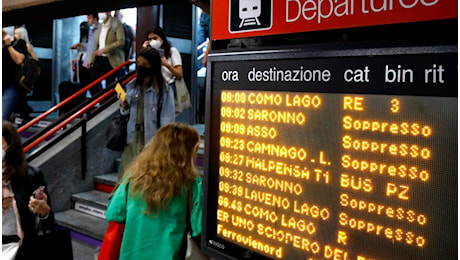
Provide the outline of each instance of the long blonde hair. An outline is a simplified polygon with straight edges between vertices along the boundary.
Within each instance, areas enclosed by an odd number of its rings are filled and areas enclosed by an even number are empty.
[[[144,199],[147,205],[147,210],[143,213],[156,215],[161,207],[168,209],[167,205],[173,197],[183,190],[183,186],[190,186],[194,180],[199,174],[194,165],[194,159],[198,148],[200,137],[196,129],[186,124],[174,122],[164,126],[158,130],[156,134],[146,145],[141,153],[126,170],[125,175],[129,175],[130,197],[135,198],[138,196]]]

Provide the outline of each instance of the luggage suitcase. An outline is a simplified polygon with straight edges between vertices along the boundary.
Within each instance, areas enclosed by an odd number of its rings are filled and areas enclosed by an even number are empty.
[[[59,94],[61,102],[78,91],[79,91],[81,87],[79,81],[79,68],[77,58],[75,59],[76,66],[74,66],[72,58],[73,54],[71,48],[69,58],[70,56],[70,81],[64,81],[59,84]],[[61,115],[66,113],[81,103],[85,101],[86,95],[83,93],[59,109],[59,114]],[[78,51],[77,54],[78,56]]]

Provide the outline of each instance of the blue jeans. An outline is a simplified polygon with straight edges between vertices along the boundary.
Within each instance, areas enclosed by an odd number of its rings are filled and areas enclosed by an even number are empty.
[[[4,120],[9,121],[14,111],[16,104],[18,101],[20,97],[20,95],[16,89],[13,85],[10,85],[10,86],[2,88],[2,120]]]

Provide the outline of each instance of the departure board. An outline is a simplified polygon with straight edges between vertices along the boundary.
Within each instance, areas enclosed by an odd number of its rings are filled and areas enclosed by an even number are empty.
[[[316,53],[301,50],[261,54],[230,54],[211,57],[211,69],[208,75],[208,110],[206,134],[205,193],[203,244],[204,250],[217,258],[234,259],[344,259],[352,260],[385,259],[457,259],[457,116],[458,104],[456,51],[434,48],[410,48],[403,51],[381,49],[361,51],[367,55],[358,55],[354,52],[327,51]]]

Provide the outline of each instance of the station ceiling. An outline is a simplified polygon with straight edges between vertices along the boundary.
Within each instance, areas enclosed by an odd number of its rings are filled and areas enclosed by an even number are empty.
[[[92,12],[99,12],[115,10],[127,8],[139,7],[157,5],[172,1],[181,2],[187,1],[194,4],[206,11],[208,14],[210,9],[210,0],[126,0],[2,0],[2,22],[4,27],[8,26],[24,24],[56,19],[85,15]]]

